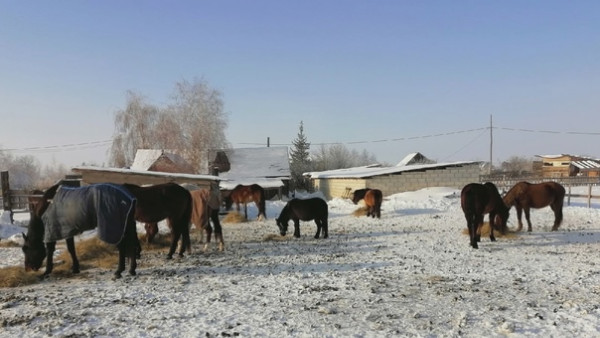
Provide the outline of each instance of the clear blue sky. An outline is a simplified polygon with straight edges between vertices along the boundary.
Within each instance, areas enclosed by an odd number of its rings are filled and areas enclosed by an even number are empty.
[[[114,134],[114,113],[125,106],[127,89],[145,95],[152,104],[163,105],[168,102],[177,81],[202,78],[222,93],[229,122],[226,134],[233,147],[250,147],[270,140],[272,144],[290,144],[297,134],[300,121],[304,121],[305,133],[315,150],[319,143],[341,142],[360,151],[364,149],[376,155],[377,160],[394,164],[408,153],[418,151],[437,161],[490,160],[490,116],[493,116],[493,161],[497,162],[511,157],[566,153],[600,157],[600,1],[588,1],[178,1],[0,1],[0,148],[17,150],[14,155],[34,154],[43,164],[53,161],[70,165],[106,162],[107,142]],[[43,150],[22,151],[34,147],[51,147]],[[63,145],[78,145],[66,148],[52,148]]]

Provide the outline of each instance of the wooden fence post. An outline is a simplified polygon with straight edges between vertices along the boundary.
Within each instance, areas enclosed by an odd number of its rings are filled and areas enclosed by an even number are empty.
[[[2,192],[3,209],[4,211],[8,211],[10,214],[10,219],[12,225],[14,223],[12,209],[12,205],[10,193],[9,179],[9,175],[8,171],[4,171],[0,172],[0,181]]]

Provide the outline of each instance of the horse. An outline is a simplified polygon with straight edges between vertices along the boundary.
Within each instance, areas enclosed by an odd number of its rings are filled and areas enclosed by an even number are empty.
[[[370,189],[365,193],[364,200],[367,207],[367,217],[372,216],[374,219],[375,217],[380,218],[381,216],[381,207],[383,196],[381,190],[377,189]]]
[[[311,198],[307,199],[292,199],[285,205],[276,221],[276,223],[279,228],[281,236],[285,236],[288,228],[288,223],[291,218],[294,222],[294,237],[299,238],[300,236],[299,220],[306,221],[314,220],[317,226],[317,230],[314,238],[318,239],[322,230],[323,234],[323,238],[328,238],[328,204],[322,198]]]
[[[218,251],[224,251],[224,243],[221,224],[219,218],[219,211],[221,203],[222,203],[218,189],[199,189],[190,191],[193,206],[192,208],[191,223],[195,225],[200,231],[206,233],[206,239],[207,241],[203,250],[207,250],[213,230],[209,222],[209,217],[212,222],[214,227],[215,237],[218,243]]]
[[[80,268],[75,249],[74,236],[86,230],[98,228],[98,237],[105,242],[116,245],[119,252],[118,267],[114,274],[114,278],[120,278],[122,273],[125,269],[125,261],[126,255],[130,260],[129,274],[136,275],[137,261],[141,248],[137,235],[134,213],[136,202],[135,197],[120,185],[108,184],[98,184],[77,188],[64,186],[57,184],[45,191],[32,211],[28,227],[27,234],[23,234],[24,242],[22,249],[25,256],[25,271],[39,270],[45,257],[46,261],[46,267],[42,277],[49,276],[53,269],[53,256],[57,240],[66,239],[67,248],[72,260],[72,273],[80,273]]]
[[[358,204],[359,201],[364,198],[367,191],[372,190],[368,188],[363,188],[365,189],[358,189],[353,192],[352,197],[352,201],[354,204]]]
[[[493,231],[495,227],[503,234],[508,230],[506,224],[509,217],[509,209],[504,203],[500,195],[496,186],[490,182],[486,182],[485,184],[471,183],[464,186],[461,192],[461,207],[464,213],[466,219],[470,237],[470,245],[477,250],[480,239],[479,229],[483,226],[484,215],[489,213],[490,233],[490,239],[492,242],[496,240]]]
[[[551,231],[556,231],[562,222],[563,216],[562,210],[565,193],[565,188],[558,183],[552,182],[545,182],[534,184],[522,181],[516,184],[506,193],[503,199],[505,204],[510,208],[514,205],[517,211],[518,225],[517,231],[521,231],[523,227],[522,218],[522,212],[524,211],[528,226],[528,232],[532,232],[532,225],[530,219],[530,208],[534,208],[538,209],[543,207],[550,206],[555,216],[555,220]]]
[[[240,212],[240,204],[244,204],[244,214],[246,219],[248,219],[247,208],[247,202],[254,202],[258,209],[258,220],[266,219],[266,212],[265,201],[266,201],[264,189],[259,184],[244,185],[238,184],[225,198],[226,209],[230,210],[233,203],[236,203],[237,211]]]
[[[147,242],[151,242],[158,231],[158,223],[166,218],[168,226],[171,230],[171,243],[169,251],[167,255],[167,259],[171,259],[176,250],[180,237],[182,241],[178,257],[182,257],[187,247],[190,247],[190,234],[189,229],[192,210],[192,199],[188,190],[176,183],[169,182],[150,186],[140,186],[127,183],[123,185],[137,200],[135,214],[136,221],[145,223],[146,237]]]

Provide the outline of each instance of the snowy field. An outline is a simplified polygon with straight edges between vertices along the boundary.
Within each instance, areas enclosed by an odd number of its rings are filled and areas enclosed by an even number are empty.
[[[597,199],[589,209],[584,200],[572,200],[564,209],[564,221],[558,232],[550,232],[554,217],[549,208],[532,211],[533,231],[503,238],[494,243],[483,237],[478,251],[469,247],[457,189],[434,188],[389,196],[384,200],[382,219],[352,216],[357,207],[347,200],[337,199],[329,201],[330,218],[329,239],[313,239],[316,228],[313,222],[301,223],[301,238],[277,239],[275,220],[284,203],[279,201],[267,203],[268,220],[224,225],[226,252],[196,252],[181,259],[166,261],[163,252],[143,252],[137,276],[112,281],[113,270],[86,269],[79,278],[52,277],[34,285],[0,290],[0,337],[93,336],[129,337],[202,337],[225,336],[259,337],[380,337],[403,336],[441,337],[581,337],[600,336],[600,209]],[[1,265],[22,265],[23,257],[20,248],[0,248]],[[2,239],[24,230],[0,225]],[[509,228],[516,228],[516,216],[513,208]],[[256,208],[250,206],[249,215],[256,216]]]

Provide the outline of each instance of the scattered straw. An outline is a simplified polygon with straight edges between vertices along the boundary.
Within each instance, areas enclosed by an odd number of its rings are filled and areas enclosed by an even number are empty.
[[[10,267],[0,268],[0,287],[18,287],[33,284],[39,282],[39,272],[26,272],[24,267],[18,267]]]
[[[478,231],[481,237],[489,237],[490,233],[490,227],[489,222],[484,222],[482,226]],[[509,231],[505,234],[502,234],[500,231],[496,230],[494,232],[494,236],[498,238],[515,238],[517,237],[516,232]],[[462,233],[466,235],[469,235],[469,231],[466,227],[465,229],[463,229]]]
[[[247,221],[243,214],[241,214],[236,211],[231,211],[222,219],[222,223],[242,223]]]
[[[368,210],[366,206],[365,207],[361,207],[357,209],[353,212],[353,216],[357,217],[366,216]]]
[[[264,237],[264,241],[286,241],[288,238],[286,236],[282,236],[278,234],[269,234]]]

